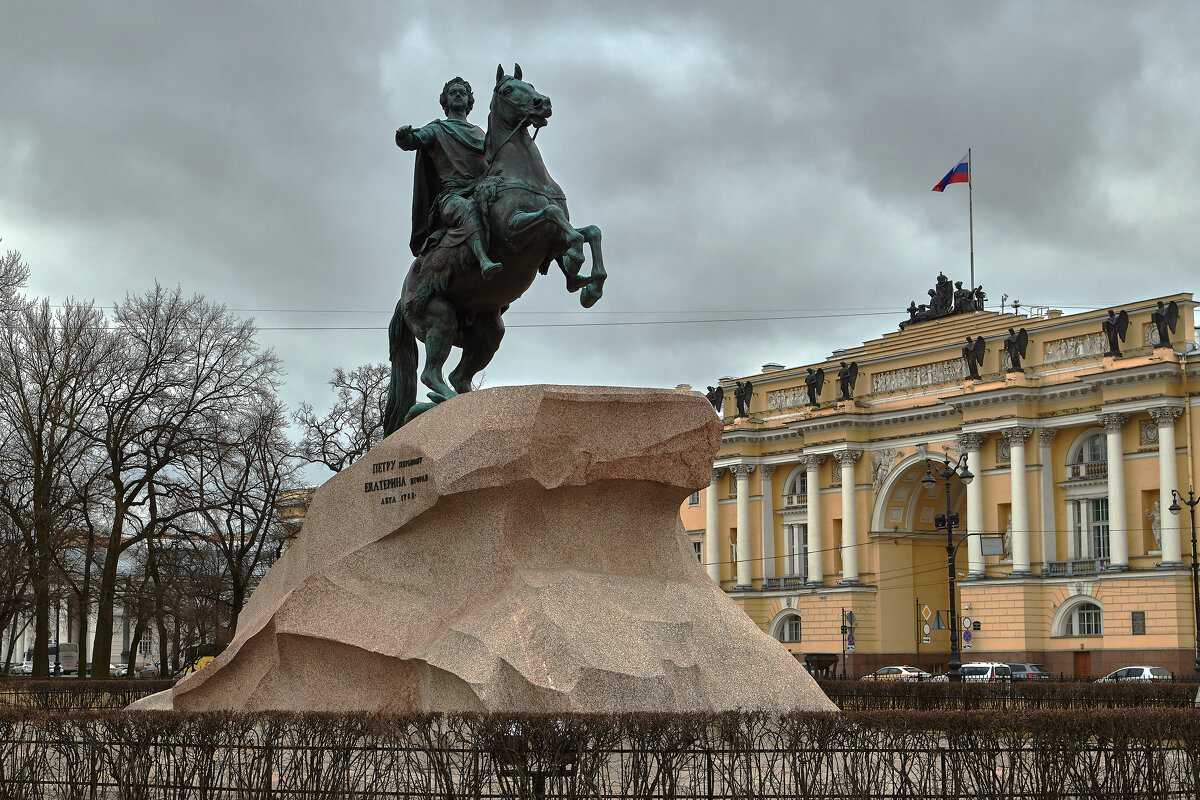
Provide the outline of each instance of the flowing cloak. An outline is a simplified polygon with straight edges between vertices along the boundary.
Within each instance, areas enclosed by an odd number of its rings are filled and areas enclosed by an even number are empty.
[[[414,256],[420,255],[430,237],[442,226],[437,210],[437,201],[444,191],[464,188],[485,172],[487,166],[484,157],[484,130],[464,120],[440,119],[412,132],[412,140],[416,145],[416,158],[412,210],[412,234],[410,240],[410,248]]]

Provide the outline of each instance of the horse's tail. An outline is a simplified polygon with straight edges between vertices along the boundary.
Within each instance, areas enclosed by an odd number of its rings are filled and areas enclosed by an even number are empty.
[[[406,321],[404,313],[404,301],[402,297],[397,303],[389,328],[389,355],[391,363],[391,376],[384,415],[384,433],[385,437],[397,430],[404,424],[405,417],[415,403],[416,395],[418,353],[414,336]]]

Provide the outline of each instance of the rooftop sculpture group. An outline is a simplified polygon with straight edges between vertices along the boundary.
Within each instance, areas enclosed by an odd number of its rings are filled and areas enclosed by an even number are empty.
[[[569,221],[564,193],[546,169],[529,128],[542,129],[551,115],[551,101],[523,79],[519,64],[509,76],[498,66],[486,132],[465,120],[475,101],[469,83],[458,76],[447,82],[439,99],[446,116],[418,129],[406,125],[395,132],[398,147],[417,152],[410,248],[414,256],[389,328],[392,374],[384,417],[385,434],[392,433],[417,414],[457,394],[471,391],[472,378],[491,361],[505,332],[501,314],[526,291],[537,274],[546,274],[552,261],[562,269],[569,292],[581,291],[580,302],[586,309],[600,299],[605,278],[599,227],[574,228]],[[431,402],[417,403],[417,340],[424,341],[426,360],[420,376]],[[447,380],[442,370],[454,346],[462,348],[462,358]],[[585,242],[591,247],[592,269],[586,276],[582,274]]]
[[[909,318],[898,326],[903,329],[912,324],[958,314],[984,310],[984,304],[987,298],[982,286],[964,288],[961,281],[951,282],[943,273],[939,273],[934,289],[928,289],[929,303],[917,305],[913,300],[908,308]]]

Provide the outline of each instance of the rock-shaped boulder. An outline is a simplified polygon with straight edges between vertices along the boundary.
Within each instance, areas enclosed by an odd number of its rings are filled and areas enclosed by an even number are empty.
[[[722,427],[702,394],[664,390],[597,387],[527,386],[492,388],[461,395],[422,414],[316,491],[300,535],[262,581],[242,613],[235,639],[210,665],[132,707],[188,710],[455,711],[702,711],[740,708],[836,710],[809,675],[781,645],[760,631],[703,571],[680,523],[679,506],[689,493],[708,485]]]

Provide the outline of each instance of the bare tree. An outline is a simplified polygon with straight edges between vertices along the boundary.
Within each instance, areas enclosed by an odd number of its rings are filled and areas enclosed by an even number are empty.
[[[29,592],[31,574],[28,567],[24,537],[8,518],[0,518],[0,636],[4,635],[17,625],[18,618],[28,613],[32,607],[32,599]],[[7,659],[0,669],[7,673],[13,657],[11,639]]]
[[[223,419],[235,419],[241,410],[275,395],[281,368],[272,352],[260,350],[255,342],[253,323],[232,317],[224,307],[206,302],[200,295],[185,299],[177,288],[173,293],[157,285],[142,296],[128,296],[115,312],[120,350],[107,373],[100,405],[103,419],[94,441],[107,458],[112,521],[99,585],[98,612],[93,647],[93,678],[105,677],[111,656],[114,605],[118,588],[118,561],[123,550],[165,531],[189,510],[175,501],[186,478],[181,467],[184,458],[202,450],[212,431],[221,429]]]
[[[92,441],[88,434],[96,410],[103,365],[113,356],[113,339],[105,332],[103,315],[90,304],[69,300],[56,310],[45,300],[11,310],[0,334],[0,508],[24,538],[34,600],[35,632],[34,675],[45,676],[49,669],[49,621],[52,567],[56,552],[65,545],[67,528],[78,503],[69,478],[84,458]]]
[[[19,295],[19,290],[26,285],[29,275],[29,269],[20,252],[9,249],[0,259],[0,315],[6,315],[16,311],[26,305],[26,301]]]
[[[293,417],[302,437],[299,446],[300,457],[309,462],[323,464],[335,472],[339,472],[363,455],[383,438],[383,413],[390,376],[390,367],[385,364],[364,364],[348,373],[339,367],[328,384],[337,391],[337,399],[325,418],[318,417],[310,404],[303,403]]]

